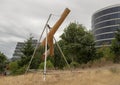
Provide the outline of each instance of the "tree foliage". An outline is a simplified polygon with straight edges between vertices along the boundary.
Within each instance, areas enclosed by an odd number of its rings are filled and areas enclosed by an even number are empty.
[[[22,54],[23,54],[20,59],[15,61],[16,62],[12,62],[10,63],[10,67],[13,69],[9,69],[11,70],[11,74],[21,74],[25,72],[26,68],[28,65],[28,64],[30,61],[34,51],[35,45],[34,44],[36,43],[33,43],[33,37],[30,36],[25,42],[24,46],[21,50]],[[34,57],[30,65],[30,69],[38,69],[39,67],[39,63],[40,65],[41,59],[40,59],[42,52],[41,54],[42,50],[39,48],[38,48]],[[12,67],[16,66],[17,66],[17,68],[13,68]]]
[[[76,23],[70,23],[64,30],[63,34],[59,37],[62,38],[56,43],[54,45],[54,57],[47,56],[47,65],[49,69],[53,68],[58,69],[63,69],[67,65],[59,50],[57,46],[57,43],[58,43],[69,64],[74,68],[80,66],[80,64],[86,64],[90,62],[93,62],[99,59],[104,56],[107,58],[105,59],[109,59],[107,55],[105,54],[110,54],[110,50],[108,49],[104,52],[100,49],[96,50],[95,45],[94,39],[92,34],[91,32],[86,30],[86,29],[83,25]],[[17,71],[14,71],[18,73],[23,73],[31,58],[34,50],[34,46],[32,44],[33,37],[29,37],[25,43],[25,45],[21,51],[22,51],[23,55],[19,61],[17,61],[17,66],[18,64]],[[37,50],[30,66],[30,69],[35,69],[42,68],[43,70],[44,65],[42,56],[44,52],[45,48],[44,47],[40,45]],[[117,48],[114,45],[112,49],[117,50],[114,48]],[[119,55],[120,52],[116,53]],[[14,67],[14,64],[13,65]]]
[[[63,69],[63,67],[66,65],[65,63],[65,61],[62,56],[57,46],[57,43],[59,44],[59,46],[61,47],[62,51],[64,46],[64,42],[61,40],[56,43],[55,43],[55,45],[54,45],[55,48],[54,48],[54,62],[52,62],[54,64],[55,69]],[[67,57],[68,58],[68,57]],[[68,59],[67,60],[68,60]]]
[[[68,58],[70,62],[76,61],[77,62],[82,63],[86,63],[92,60],[94,60],[95,56],[96,49],[95,49],[94,45],[95,45],[93,36],[90,32],[86,31],[86,28],[80,24],[74,23],[70,23],[68,27],[66,28],[65,28],[64,32],[61,36],[61,38],[64,43],[63,50],[64,48],[64,54],[65,54],[70,57]]]
[[[35,55],[30,66],[30,68],[34,69],[38,69],[39,67],[39,65],[43,60],[42,56],[44,52],[44,47],[43,46],[39,46],[37,50],[36,51]]]
[[[115,63],[120,63],[120,30],[119,28],[115,34],[115,39],[112,41],[111,50],[114,54],[115,55],[114,60]]]
[[[31,37],[27,39],[27,42],[26,40],[24,46],[21,50],[21,51],[23,54],[21,57],[20,61],[19,62],[19,66],[22,67],[23,67],[23,66],[28,64],[30,60],[34,50],[34,48],[32,44],[33,37]]]
[[[3,73],[5,70],[7,59],[7,58],[4,54],[0,52],[0,73]]]
[[[19,67],[17,61],[16,61],[9,63],[9,69],[11,72],[11,74],[16,74],[18,69],[19,69]]]

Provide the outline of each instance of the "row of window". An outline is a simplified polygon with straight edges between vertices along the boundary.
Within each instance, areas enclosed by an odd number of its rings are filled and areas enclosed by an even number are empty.
[[[103,40],[105,41],[100,41],[96,42],[96,46],[103,45],[107,45],[111,44],[112,40]]]
[[[93,20],[94,19],[102,15],[110,13],[116,12],[120,11],[120,6],[116,7],[115,7],[103,10],[97,13],[93,16]]]
[[[111,19],[120,18],[120,13],[116,13],[118,14],[113,14],[105,16],[102,17],[95,20],[94,23],[95,24],[102,21]]]
[[[120,28],[119,26],[115,26],[113,27],[109,27],[101,29],[96,30],[94,33],[96,35],[97,34],[109,32],[114,32],[118,29]]]
[[[115,34],[116,33],[108,33],[110,34],[106,34],[95,36],[95,39],[98,40],[103,39],[114,38]]]
[[[116,20],[108,21],[95,25],[94,29],[95,28],[99,28],[112,25],[116,25],[120,24],[120,19]]]

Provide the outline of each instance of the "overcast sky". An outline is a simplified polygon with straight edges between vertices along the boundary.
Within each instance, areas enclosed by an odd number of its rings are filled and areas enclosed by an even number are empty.
[[[61,34],[62,33],[64,28],[71,22],[72,22],[76,21],[85,26],[86,26],[87,29],[91,29],[91,17],[94,12],[102,8],[107,6],[116,4],[120,4],[120,0],[0,0],[0,51],[4,53],[8,58],[12,57],[12,55],[15,49],[17,42],[22,42],[28,38],[30,33],[32,33],[37,40],[41,33],[50,13],[54,14],[54,16],[52,16],[50,21],[49,22],[50,26],[53,26],[55,22],[60,16],[60,15],[66,7],[67,7],[72,10],[70,14],[56,33],[55,37],[58,38]]]

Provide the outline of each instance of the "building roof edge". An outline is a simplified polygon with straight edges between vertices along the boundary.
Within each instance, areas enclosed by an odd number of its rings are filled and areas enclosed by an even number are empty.
[[[93,13],[92,17],[97,13],[104,10],[115,7],[120,6],[120,4],[117,4],[113,5],[107,6],[98,10]]]

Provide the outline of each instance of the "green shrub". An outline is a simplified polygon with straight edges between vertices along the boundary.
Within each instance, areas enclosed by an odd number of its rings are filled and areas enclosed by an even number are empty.
[[[19,67],[18,68],[18,63],[16,61],[14,62],[9,63],[9,67],[11,74],[15,74],[17,71]]]
[[[10,73],[12,75],[17,75],[25,73],[25,71],[27,66],[25,65],[22,67],[18,66],[18,62],[16,60],[15,62],[11,62],[9,65]]]
[[[44,69],[44,62],[41,62],[39,66],[39,69]]]
[[[54,69],[54,66],[50,60],[48,60],[47,63],[47,68],[50,69]]]
[[[110,48],[111,47],[107,47],[106,46],[102,47],[103,49],[103,57],[108,61],[113,61],[114,55]]]
[[[70,63],[70,66],[73,68],[75,68],[79,66],[79,63],[74,61]]]
[[[120,63],[120,29],[117,29],[117,32],[115,34],[115,39],[113,39],[112,43],[110,49],[111,47],[111,51],[112,51],[114,55],[114,60],[113,58],[115,64],[116,63]]]
[[[49,69],[54,69],[54,65],[52,64],[50,60],[49,59],[46,63],[46,68]],[[43,62],[39,65],[39,69],[44,69],[44,62]]]
[[[15,74],[21,74],[25,73],[27,66],[26,65],[22,67],[17,70]]]

